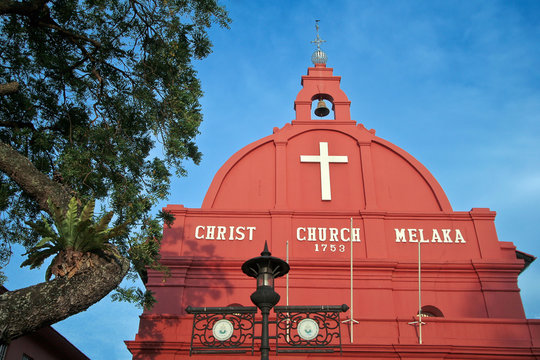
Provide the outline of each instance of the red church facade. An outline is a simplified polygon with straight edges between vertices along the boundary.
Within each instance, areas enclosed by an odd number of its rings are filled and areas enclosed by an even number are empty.
[[[170,268],[171,276],[165,279],[161,273],[150,271],[147,286],[159,300],[152,310],[143,312],[136,340],[125,342],[135,359],[183,359],[189,357],[193,316],[185,312],[186,306],[205,307],[236,305],[252,306],[249,298],[256,284],[240,270],[242,262],[259,254],[266,240],[272,254],[288,261],[291,268],[288,279],[276,279],[276,291],[281,294],[280,305],[353,305],[355,323],[351,340],[349,324],[342,324],[343,354],[278,354],[282,359],[343,357],[357,359],[540,359],[540,320],[526,319],[516,279],[531,257],[518,251],[513,243],[498,240],[494,223],[495,211],[477,207],[467,212],[453,210],[442,188],[428,170],[411,155],[350,118],[350,102],[340,87],[340,79],[323,63],[316,63],[302,79],[302,88],[295,101],[296,119],[237,152],[217,172],[200,209],[185,208],[181,205],[170,205],[165,209],[175,216],[174,225],[165,229],[161,249],[162,263]],[[332,104],[334,119],[312,120],[312,103],[321,98]],[[258,358],[257,354],[196,354],[193,359]],[[421,301],[422,311],[421,344],[418,324],[419,300],[419,246],[421,250]],[[353,253],[353,300],[351,304],[351,249]]]

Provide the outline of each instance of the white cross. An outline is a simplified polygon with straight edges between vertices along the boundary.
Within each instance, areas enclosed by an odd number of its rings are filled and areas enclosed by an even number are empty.
[[[300,155],[300,161],[303,162],[315,163],[314,162],[320,163],[321,183],[321,200],[331,200],[330,174],[329,163],[348,163],[348,156],[328,156],[328,142],[319,142],[320,155]]]

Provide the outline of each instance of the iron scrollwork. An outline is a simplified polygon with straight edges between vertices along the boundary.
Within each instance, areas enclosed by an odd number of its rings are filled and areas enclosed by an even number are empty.
[[[276,353],[283,352],[332,352],[337,349],[342,352],[341,337],[341,328],[340,313],[348,311],[349,307],[346,304],[338,306],[278,306],[274,308],[276,315]]]
[[[256,307],[195,307],[187,306],[186,312],[194,315],[190,351],[190,356],[194,353],[244,353],[250,351],[253,356],[254,350],[254,334]]]

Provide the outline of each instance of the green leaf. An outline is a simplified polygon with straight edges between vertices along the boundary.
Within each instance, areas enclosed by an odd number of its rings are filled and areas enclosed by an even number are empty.
[[[53,247],[49,247],[49,248],[34,251],[29,254],[27,259],[21,264],[21,267],[28,266],[32,269],[38,267],[39,267],[43,264],[44,260],[53,255],[59,253],[58,249],[57,249]]]
[[[55,237],[43,237],[39,243],[34,247],[37,248],[41,248],[45,246],[49,243],[54,243],[54,240],[57,238]]]
[[[94,214],[95,201],[93,200],[89,200],[91,201],[88,201],[86,205],[85,205],[81,214],[80,221],[83,222],[90,221],[92,218]]]
[[[97,225],[96,224],[95,231],[96,233],[100,233],[106,231],[107,229],[107,227],[111,220],[114,214],[113,212],[108,212],[102,217]]]
[[[72,247],[76,241],[77,234],[76,234],[75,230],[79,222],[77,201],[75,197],[71,198],[71,199],[66,213],[64,219],[60,225],[59,230],[59,234],[61,239],[65,240],[65,247]],[[57,226],[58,229],[58,223]]]
[[[55,256],[51,262],[51,264],[47,267],[45,275],[45,280],[49,282],[52,276],[52,264],[54,264],[58,256],[59,255]]]

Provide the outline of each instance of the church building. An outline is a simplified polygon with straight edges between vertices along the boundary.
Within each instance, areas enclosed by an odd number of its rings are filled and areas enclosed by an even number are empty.
[[[209,328],[212,345],[207,351],[197,345],[202,341],[188,307],[199,309],[253,307],[250,296],[256,287],[255,281],[242,272],[242,263],[260,254],[266,243],[273,256],[286,260],[290,267],[288,274],[275,280],[275,291],[282,296],[278,306],[347,305],[340,314],[338,336],[330,342],[337,346],[328,353],[323,347],[279,353],[280,343],[302,335],[299,327],[292,327],[280,341],[274,333],[276,313],[270,312],[270,358],[287,359],[508,359],[540,359],[540,320],[526,318],[517,282],[518,276],[535,258],[517,250],[514,243],[498,240],[494,222],[496,212],[487,208],[473,208],[469,211],[454,211],[444,191],[428,169],[403,149],[377,136],[375,131],[351,119],[349,99],[340,87],[340,79],[328,66],[317,35],[318,50],[312,56],[313,65],[301,79],[301,88],[294,102],[295,120],[273,128],[272,134],[245,146],[226,161],[215,175],[200,209],[169,204],[164,210],[174,215],[175,220],[171,227],[165,227],[161,250],[161,262],[170,269],[170,277],[150,270],[146,287],[154,293],[158,303],[140,316],[140,326],[134,341],[125,341],[135,360],[212,359],[258,359],[261,332],[260,313],[253,314],[254,332],[247,335],[248,350],[219,348],[241,331],[228,319],[229,335],[221,338]],[[244,312],[233,310],[231,316]]]

